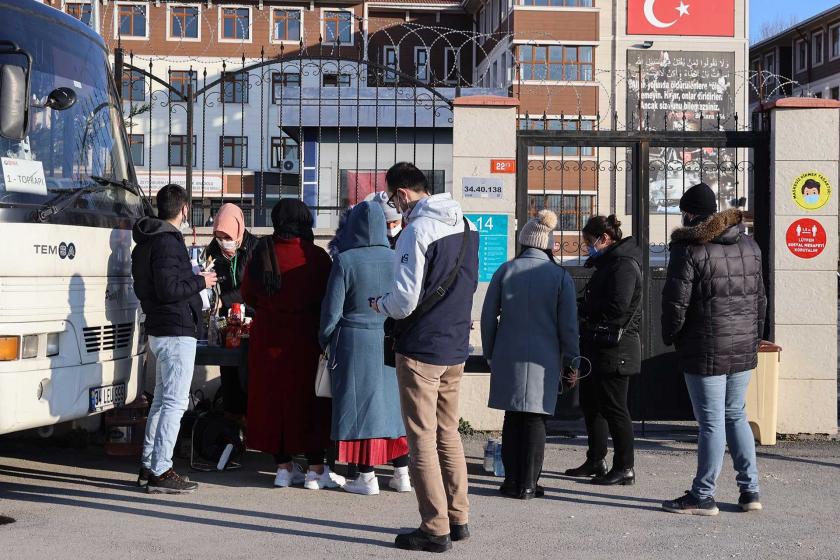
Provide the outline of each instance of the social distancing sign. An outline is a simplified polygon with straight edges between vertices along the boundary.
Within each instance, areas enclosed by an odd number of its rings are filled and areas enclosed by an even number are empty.
[[[799,175],[794,182],[792,190],[793,200],[802,208],[808,210],[816,210],[826,205],[830,199],[831,191],[831,186],[828,180],[822,173],[810,172]]]
[[[805,218],[794,221],[789,227],[786,234],[786,243],[788,248],[793,255],[803,259],[810,259],[815,257],[822,253],[825,248],[827,240],[826,232],[824,228],[818,221],[812,219]]]

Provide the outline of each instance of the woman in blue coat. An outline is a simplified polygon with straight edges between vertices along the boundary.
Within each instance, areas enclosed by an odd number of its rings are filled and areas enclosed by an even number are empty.
[[[541,473],[546,435],[545,421],[553,415],[563,372],[574,378],[577,374],[571,366],[579,354],[576,294],[573,278],[552,258],[553,231],[557,223],[557,216],[549,210],[543,210],[525,225],[518,238],[524,249],[517,258],[504,264],[493,276],[484,303],[481,320],[481,332],[484,355],[492,367],[489,407],[505,411],[502,441],[502,454],[506,477],[500,489],[504,495],[524,499],[543,496],[542,488],[537,484]]]
[[[331,438],[338,443],[338,461],[358,464],[359,478],[343,486],[348,492],[365,495],[379,494],[379,485],[374,473],[374,466],[392,461],[396,471],[389,485],[392,489],[404,492],[411,491],[408,469],[408,449],[402,417],[395,369],[383,365],[384,317],[371,309],[368,300],[371,295],[385,293],[393,284],[394,254],[388,242],[385,215],[378,203],[362,202],[350,210],[334,241],[336,252],[321,315],[321,346],[329,350],[333,409]]]

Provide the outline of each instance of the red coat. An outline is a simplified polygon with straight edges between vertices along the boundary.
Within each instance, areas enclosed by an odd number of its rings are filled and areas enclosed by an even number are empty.
[[[281,289],[273,296],[269,297],[262,286],[246,273],[241,289],[245,302],[256,310],[249,346],[248,421],[248,447],[271,453],[297,454],[320,451],[330,445],[331,400],[316,397],[314,387],[320,351],[318,335],[321,302],[325,294],[332,261],[326,252],[312,243],[298,239],[276,241],[274,246],[281,277]]]

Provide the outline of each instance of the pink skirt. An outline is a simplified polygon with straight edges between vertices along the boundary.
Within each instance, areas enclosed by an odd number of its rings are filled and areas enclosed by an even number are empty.
[[[384,438],[346,441],[340,441],[338,447],[338,461],[345,463],[354,463],[358,465],[373,466],[384,465],[394,459],[409,454],[406,436],[394,439],[382,439]]]

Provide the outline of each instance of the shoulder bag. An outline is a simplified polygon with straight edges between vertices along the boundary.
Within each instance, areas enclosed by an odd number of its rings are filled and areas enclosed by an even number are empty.
[[[615,326],[602,323],[591,326],[585,325],[581,332],[581,336],[584,341],[600,349],[609,349],[616,348],[619,344],[623,335],[632,321],[638,311],[639,304],[630,312],[630,315],[626,322],[620,327]],[[641,277],[641,271],[637,262],[633,259],[629,259],[633,264],[635,270]]]

